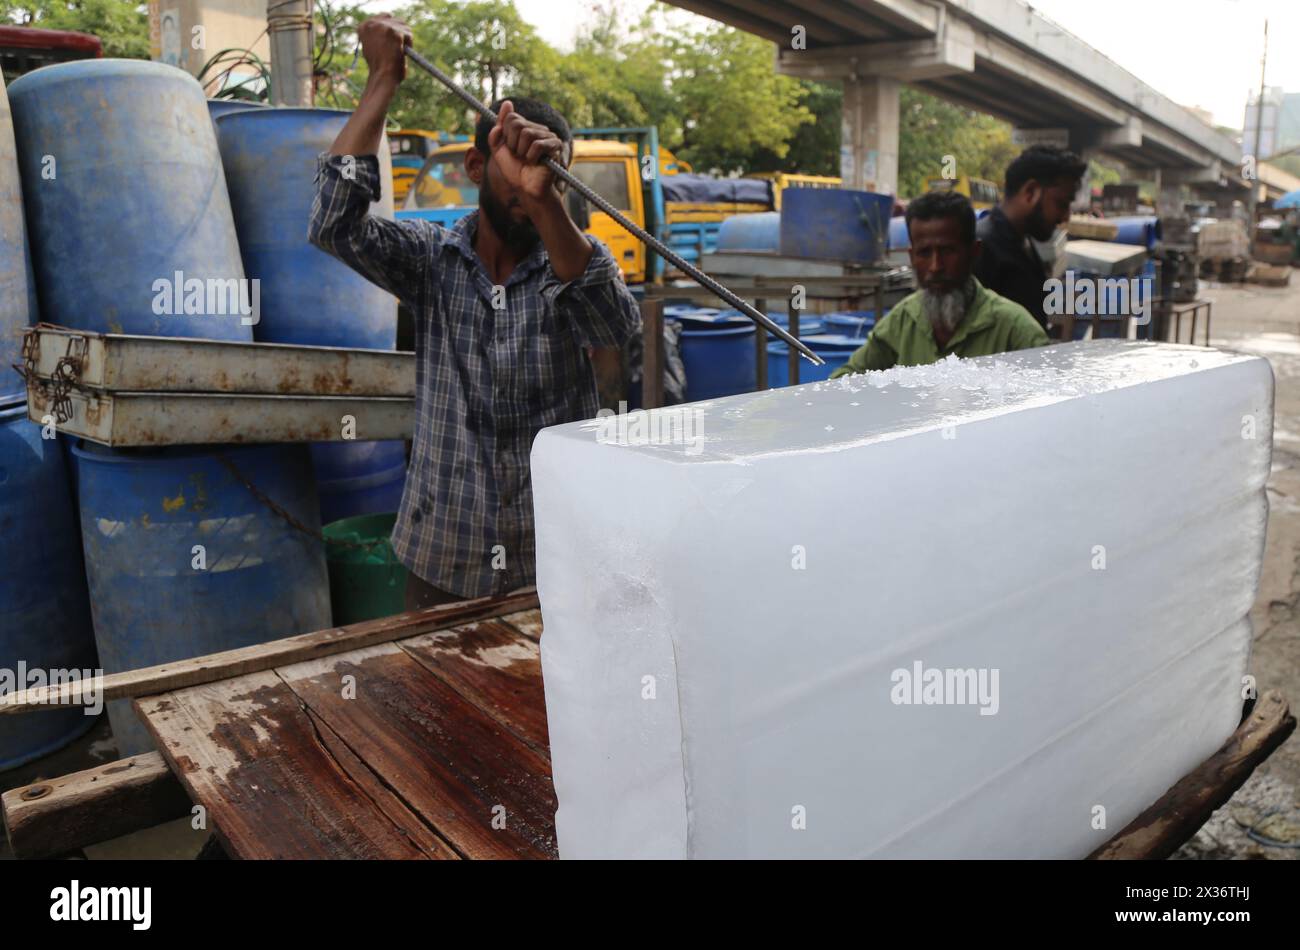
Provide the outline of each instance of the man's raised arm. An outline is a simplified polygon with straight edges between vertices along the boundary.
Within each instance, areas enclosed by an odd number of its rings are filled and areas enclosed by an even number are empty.
[[[308,230],[310,242],[335,257],[383,289],[416,306],[426,271],[433,263],[433,250],[440,243],[441,229],[426,221],[395,222],[369,214],[371,203],[380,199],[382,185],[377,154],[382,140],[386,116],[394,94],[405,75],[405,47],[410,44],[411,30],[402,22],[386,15],[366,20],[357,31],[370,72],[359,103],[327,153],[319,158],[317,189]]]

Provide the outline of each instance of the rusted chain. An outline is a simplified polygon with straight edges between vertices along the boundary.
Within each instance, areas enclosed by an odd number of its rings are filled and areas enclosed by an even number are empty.
[[[367,543],[361,543],[326,537],[320,532],[304,524],[271,498],[246,477],[229,457],[223,453],[216,453],[216,458],[256,499],[296,530],[324,544],[344,548],[364,550],[368,553],[389,542],[386,537]]]

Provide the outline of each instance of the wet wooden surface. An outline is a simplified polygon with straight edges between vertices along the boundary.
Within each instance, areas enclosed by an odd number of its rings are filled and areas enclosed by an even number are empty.
[[[489,621],[420,636],[400,642],[400,648],[435,673],[472,702],[544,756],[548,756],[549,747],[538,645],[522,638],[514,627],[502,622]]]
[[[554,803],[539,656],[540,614],[531,610],[179,690],[137,700],[137,708],[167,761],[232,856],[246,858],[555,858]]]

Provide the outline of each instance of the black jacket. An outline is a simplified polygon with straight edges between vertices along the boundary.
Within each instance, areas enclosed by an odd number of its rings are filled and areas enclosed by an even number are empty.
[[[983,250],[974,267],[974,274],[985,287],[1020,304],[1046,329],[1047,319],[1044,309],[1045,292],[1043,285],[1048,275],[1046,268],[1027,238],[1017,233],[999,206],[977,222],[976,232],[983,245]]]

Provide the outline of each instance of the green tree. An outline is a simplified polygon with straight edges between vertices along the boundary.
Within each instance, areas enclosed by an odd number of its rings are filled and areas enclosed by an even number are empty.
[[[535,74],[521,79],[519,90],[552,103],[576,127],[639,126],[658,125],[661,143],[671,146],[679,140],[681,122],[677,103],[668,88],[665,42],[655,28],[652,14],[648,12],[635,22],[624,23],[617,6],[593,7],[594,17],[576,38],[574,51],[563,55],[555,51],[539,57]]]
[[[397,11],[412,26],[415,47],[485,101],[511,95],[529,95],[549,101],[575,126],[658,126],[661,142],[698,167],[742,171],[771,160],[784,160],[795,135],[814,122],[814,114],[800,103],[808,96],[819,102],[812,85],[775,74],[770,43],[719,24],[686,32],[661,26],[654,8],[626,24],[616,4],[598,8],[569,54],[548,46],[520,17],[511,0],[419,0]],[[476,118],[451,94],[415,70],[410,70],[394,101],[389,118],[402,126],[471,133]],[[329,75],[318,85],[322,98],[350,108],[365,81],[364,60],[353,69],[348,52],[363,11],[351,6],[333,27],[334,52],[318,57],[320,69]],[[815,135],[804,141],[805,152],[815,148]],[[830,161],[837,161],[838,148],[832,148]],[[837,117],[828,126],[838,130]]]
[[[770,42],[721,24],[716,25],[665,37],[672,67],[668,86],[683,115],[680,155],[700,170],[713,169],[723,173],[748,170],[762,151],[784,160],[797,128],[814,120],[813,114],[803,103],[809,90],[794,78],[776,74]]]
[[[943,176],[949,158],[955,159],[955,174],[989,179],[1001,185],[1007,166],[1022,150],[1011,141],[1011,126],[989,115],[959,106],[915,89],[904,87],[900,94],[899,196],[914,197],[928,190],[927,179]]]
[[[520,16],[511,0],[469,0],[463,3],[446,0],[422,0],[397,12],[412,28],[414,46],[486,103],[518,88],[520,79],[548,71],[556,54]],[[471,132],[476,118],[466,106],[431,78],[411,67],[393,103],[390,116],[403,125],[465,133]]]
[[[330,3],[325,0],[317,0],[314,13],[317,26],[314,54],[314,69],[316,77],[315,105],[352,110],[364,86],[366,73],[364,60],[357,52],[356,29],[370,15],[359,5]]]
[[[1123,177],[1118,169],[1094,158],[1088,161],[1088,183],[1090,188],[1102,188],[1108,184],[1117,184],[1123,182]]]
[[[666,144],[675,140],[680,130],[677,106],[667,86],[664,45],[648,13],[635,23],[625,24],[619,19],[617,7],[595,7],[596,17],[576,39],[574,51],[557,60],[558,72],[539,78],[537,92],[557,104],[575,126],[659,126],[661,140]]]
[[[149,59],[150,55],[149,28],[146,4],[132,0],[0,0],[0,19],[16,24],[51,29],[71,30],[96,35],[101,41],[106,57]]]
[[[751,171],[782,171],[835,177],[840,175],[840,155],[843,90],[837,84],[799,80],[807,93],[803,103],[813,116],[812,121],[797,126],[789,141],[787,153],[782,157],[767,149],[761,149],[754,154]]]

